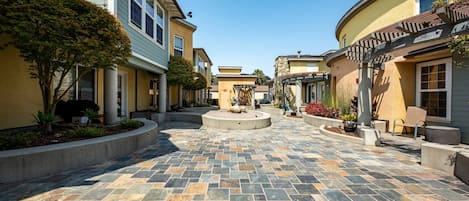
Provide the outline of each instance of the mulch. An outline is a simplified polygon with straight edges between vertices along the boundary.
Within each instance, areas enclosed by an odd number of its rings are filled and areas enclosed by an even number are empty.
[[[346,132],[342,129],[337,127],[325,127],[326,130],[339,134],[346,135],[354,137],[356,137],[360,138],[360,135],[354,132]]]

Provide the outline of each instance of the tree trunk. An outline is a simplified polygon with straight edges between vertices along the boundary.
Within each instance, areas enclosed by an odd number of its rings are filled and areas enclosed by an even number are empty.
[[[53,115],[54,113],[55,104],[53,103],[55,102],[52,97],[53,97],[52,92],[52,83],[43,83],[41,86],[42,90],[43,106],[43,111],[45,114],[49,114]],[[48,134],[52,132],[52,122],[40,122],[38,123],[43,123],[43,132],[46,134]]]

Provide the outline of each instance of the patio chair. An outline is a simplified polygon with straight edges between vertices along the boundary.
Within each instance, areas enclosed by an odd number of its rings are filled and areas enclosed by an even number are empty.
[[[418,128],[426,126],[425,125],[427,111],[421,108],[414,106],[410,106],[407,108],[407,112],[405,120],[399,119],[395,119],[394,122],[392,134],[394,137],[395,133],[395,129],[396,125],[404,127],[414,127],[414,139],[416,139],[417,135]],[[403,123],[397,123],[397,121],[401,121]]]

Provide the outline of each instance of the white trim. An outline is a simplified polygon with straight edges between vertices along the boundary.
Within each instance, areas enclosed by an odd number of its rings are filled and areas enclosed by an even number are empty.
[[[182,52],[182,55],[180,56],[184,57],[184,37],[176,35],[174,35],[173,40],[174,40],[173,43],[173,55],[175,52],[175,50],[178,50]],[[178,38],[182,40],[182,48],[180,49],[176,47],[176,38]]]
[[[416,6],[415,11],[415,15],[421,14],[420,13],[420,0],[415,0]]]
[[[155,41],[157,41],[157,28],[159,26],[161,26],[162,30],[162,43],[160,44],[157,42],[156,43],[163,46],[165,46],[164,45],[166,41],[165,36],[167,34],[164,34],[165,32],[166,14],[164,8],[156,1],[157,3],[155,7],[155,31],[156,29],[155,36]],[[158,6],[161,9],[162,13],[162,24],[159,24],[158,21]]]
[[[167,68],[167,66],[165,66],[156,62],[153,61],[137,53],[133,52],[130,54],[135,57],[146,62],[161,68],[166,70]]]
[[[106,6],[109,13],[111,13],[111,14],[116,16],[116,7],[117,7],[115,3],[117,2],[114,0],[106,0]]]
[[[447,101],[446,110],[446,118],[430,116],[427,116],[427,120],[433,122],[450,122],[451,120],[451,115],[452,81],[452,59],[450,58],[444,58],[446,59],[442,59],[419,63],[416,66],[416,105],[420,107],[421,105],[421,68],[427,66],[431,65],[446,64],[445,73],[445,89],[447,97],[446,96]],[[434,89],[431,89],[427,90],[423,90],[428,92],[437,91],[442,91],[440,90]]]

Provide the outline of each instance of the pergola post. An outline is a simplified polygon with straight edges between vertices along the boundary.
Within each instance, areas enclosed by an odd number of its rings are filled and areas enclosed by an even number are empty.
[[[235,87],[235,93],[234,91],[235,94],[234,95],[236,103],[236,106],[239,106],[239,88]]]
[[[284,109],[285,112],[286,110],[286,106],[285,108],[286,103],[285,88],[285,83],[282,82],[282,101],[281,99],[283,109]]]
[[[255,110],[256,109],[255,106],[256,108],[255,103],[255,88],[253,88],[255,87],[251,88],[251,96],[252,94],[251,101],[252,109]]]
[[[297,114],[300,114],[300,108],[302,100],[302,82],[301,80],[297,80],[296,83],[296,95],[295,100],[296,110]]]
[[[358,116],[357,123],[360,125],[366,126],[370,126],[371,125],[372,113],[371,92],[372,88],[372,75],[373,71],[371,66],[370,68],[368,63],[362,62],[364,63],[360,63],[359,70],[359,76],[358,99]]]

